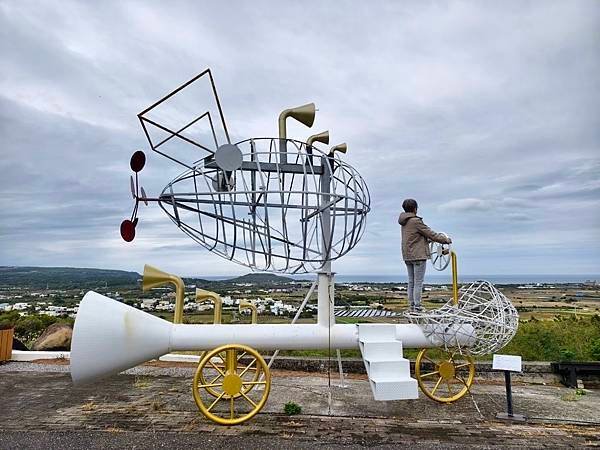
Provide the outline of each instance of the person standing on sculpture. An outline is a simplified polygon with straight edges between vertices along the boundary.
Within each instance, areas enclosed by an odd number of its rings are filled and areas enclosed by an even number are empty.
[[[402,234],[402,255],[407,267],[408,277],[408,298],[410,311],[418,311],[422,310],[421,301],[421,297],[427,261],[430,257],[429,242],[430,241],[446,244],[452,243],[451,239],[443,234],[435,232],[429,228],[417,214],[418,205],[415,199],[405,199],[402,204],[404,211],[399,217],[398,222],[401,226]]]

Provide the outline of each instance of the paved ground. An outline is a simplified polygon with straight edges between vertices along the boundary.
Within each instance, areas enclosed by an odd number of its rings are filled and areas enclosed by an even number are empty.
[[[343,389],[337,386],[338,380],[333,377],[330,403],[327,377],[294,372],[275,371],[270,398],[262,412],[249,422],[235,427],[218,427],[200,415],[191,395],[191,367],[163,368],[145,366],[94,385],[72,387],[66,366],[51,366],[28,363],[11,363],[0,367],[0,449],[35,448],[181,448],[185,447],[272,448],[325,448],[374,446],[381,448],[396,448],[401,444],[416,448],[463,447],[470,446],[482,448],[563,447],[600,446],[600,391],[588,391],[584,396],[575,396],[573,390],[561,386],[519,385],[514,386],[515,411],[531,417],[526,424],[512,424],[496,420],[494,415],[504,409],[504,389],[502,385],[476,383],[471,396],[451,405],[440,405],[425,398],[398,402],[374,402],[367,381],[363,376],[354,376]],[[282,413],[283,405],[291,400],[302,406],[302,415],[288,417]]]

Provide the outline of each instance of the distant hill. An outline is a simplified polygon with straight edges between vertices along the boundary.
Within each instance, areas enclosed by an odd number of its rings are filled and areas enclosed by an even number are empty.
[[[28,267],[0,266],[0,286],[18,286],[40,288],[44,288],[47,286],[51,288],[76,288],[93,287],[106,284],[108,286],[129,286],[136,285],[141,275],[135,272],[116,270],[85,268],[55,267]]]
[[[294,279],[269,273],[250,273],[245,275],[237,277],[232,279],[224,280],[221,282],[232,283],[242,283],[265,284],[284,284],[293,282],[297,281]]]
[[[80,288],[92,288],[105,285],[109,287],[134,287],[142,277],[139,273],[127,271],[89,268],[55,267],[34,267],[0,266],[0,286],[17,286],[35,288]],[[250,273],[245,275],[229,279],[217,281],[191,277],[183,278],[185,284],[194,284],[203,288],[210,288],[225,284],[242,283],[249,283],[267,285],[284,284],[297,281],[291,278],[268,273]]]

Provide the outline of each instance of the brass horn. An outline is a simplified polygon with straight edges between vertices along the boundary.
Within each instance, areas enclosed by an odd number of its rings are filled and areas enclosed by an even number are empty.
[[[330,157],[332,157],[336,151],[338,151],[345,154],[347,151],[347,145],[346,143],[342,143],[337,145],[336,145],[330,149],[330,151],[328,155]]]
[[[313,160],[312,150],[312,146],[314,142],[320,142],[325,144],[329,144],[329,131],[325,131],[320,133],[312,135],[307,139],[306,144],[306,150],[308,157],[307,164],[309,161],[311,165]]]
[[[287,139],[286,120],[289,116],[309,127],[313,125],[315,116],[316,108],[314,103],[311,103],[301,106],[285,110],[280,113],[279,120],[279,139]]]
[[[239,306],[239,310],[240,312],[245,309],[250,309],[251,311],[251,323],[256,325],[257,321],[257,309],[256,305],[252,302],[246,301],[240,301]]]
[[[308,147],[313,146],[311,145],[315,142],[320,142],[325,144],[329,144],[329,131],[324,131],[324,132],[316,134],[313,135],[308,138],[306,142]]]
[[[206,299],[210,299],[213,300],[214,305],[213,324],[221,324],[222,320],[222,300],[219,294],[214,292],[196,288],[196,301],[199,302]]]
[[[144,267],[142,286],[143,291],[147,291],[153,288],[167,284],[171,284],[175,285],[176,291],[176,302],[173,323],[179,324],[183,322],[184,291],[185,292],[183,280],[178,276],[164,272],[157,268],[147,264]]]

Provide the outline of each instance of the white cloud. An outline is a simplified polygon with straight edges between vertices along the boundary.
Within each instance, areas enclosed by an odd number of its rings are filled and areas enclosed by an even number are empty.
[[[320,109],[313,130],[290,123],[289,135],[302,140],[313,132],[330,129],[333,143],[348,141],[346,160],[359,169],[369,185],[373,207],[362,243],[334,267],[343,273],[392,273],[403,270],[399,255],[399,228],[396,221],[403,198],[416,197],[427,224],[449,233],[461,250],[461,273],[539,272],[594,271],[600,266],[600,125],[600,38],[600,3],[594,1],[526,3],[518,2],[485,3],[361,2],[357,0],[333,4],[320,2],[285,3],[272,1],[213,3],[181,2],[0,2],[0,50],[4,67],[0,76],[0,173],[0,264],[84,265],[140,270],[146,260],[193,275],[240,273],[243,269],[195,247],[160,211],[145,207],[140,213],[140,238],[132,245],[118,244],[118,225],[130,212],[128,160],[133,150],[148,147],[135,114],[206,67],[212,67],[230,131],[236,139],[276,134],[279,110],[314,100]],[[158,192],[180,170],[150,153],[141,180],[149,194]]]
[[[487,211],[491,209],[492,205],[487,201],[481,199],[475,198],[461,198],[463,199],[458,199],[447,202],[438,206],[438,208],[441,212],[448,213],[475,212]]]

